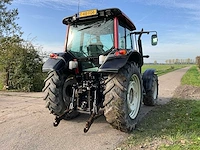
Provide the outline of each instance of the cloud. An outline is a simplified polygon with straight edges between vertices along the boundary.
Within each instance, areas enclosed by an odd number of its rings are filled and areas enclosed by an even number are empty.
[[[177,7],[176,8],[188,9],[195,10],[199,10],[200,6],[200,1],[198,0],[193,0],[192,2],[187,0],[150,0],[152,1],[148,0],[125,0],[127,1],[136,2],[148,5],[155,5],[164,6],[170,8],[168,7],[173,8]]]
[[[85,7],[83,8],[94,7],[98,7],[101,3],[104,0],[99,0],[98,3],[93,1],[94,0],[66,0],[68,1],[64,0],[15,0],[12,2],[16,4],[31,5],[39,7],[47,7],[57,9],[63,10],[67,8],[67,10],[68,8],[69,10],[71,6],[72,8],[71,9],[75,9],[74,8],[74,5],[78,10],[78,4],[80,8],[81,7]]]
[[[188,15],[185,17],[187,17],[191,20],[196,21],[200,21],[200,1],[198,0],[191,0],[193,1],[185,0],[125,0],[125,1],[141,3],[145,5],[152,5],[159,6],[167,8],[175,8],[180,10],[181,9],[183,13]]]

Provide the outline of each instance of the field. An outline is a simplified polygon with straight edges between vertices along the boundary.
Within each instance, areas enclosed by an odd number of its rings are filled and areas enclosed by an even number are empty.
[[[198,100],[185,99],[181,98],[177,99],[178,98],[174,98],[167,104],[158,106],[154,109],[141,121],[136,130],[132,132],[129,138],[119,149],[123,150],[130,149],[157,149],[166,150],[164,149],[174,150],[199,149],[200,145],[200,105],[200,101]],[[197,86],[196,88],[200,89],[200,82],[199,78],[200,76],[200,72],[196,66],[192,66],[188,71],[182,78],[182,85],[188,85]]]
[[[155,69],[156,70],[156,74],[159,76],[165,74],[169,72],[171,72],[184,67],[189,66],[184,64],[185,65],[178,65],[174,64],[170,65],[147,65],[145,64],[142,68],[142,72],[143,72],[147,69]]]

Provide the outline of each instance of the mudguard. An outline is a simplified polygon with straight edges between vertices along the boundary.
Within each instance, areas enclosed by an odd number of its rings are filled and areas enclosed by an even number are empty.
[[[113,54],[109,54],[107,57],[107,58],[103,64],[99,67],[98,72],[108,72],[117,73],[120,68],[121,68],[129,61],[136,62],[140,67],[142,60],[141,62],[142,58],[141,55],[136,51],[130,51],[128,55],[120,56],[114,56]]]
[[[119,69],[125,65],[128,59],[126,58],[116,58],[114,59],[110,59],[106,61],[103,65],[101,65],[98,71],[99,72],[110,72],[117,73]]]
[[[56,58],[49,58],[44,64],[42,68],[43,73],[44,72],[48,72],[54,70],[58,71],[62,69],[67,66],[69,61],[74,59],[74,57],[68,53],[55,53],[59,56]]]
[[[153,78],[155,71],[155,69],[148,69],[143,73],[142,77],[143,81],[143,86],[146,92],[150,90],[151,90],[153,82]]]

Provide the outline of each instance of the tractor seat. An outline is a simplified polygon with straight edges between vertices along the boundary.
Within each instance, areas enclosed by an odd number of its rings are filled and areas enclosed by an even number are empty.
[[[88,45],[87,49],[89,57],[90,56],[97,57],[103,53],[104,53],[103,46],[104,45],[99,45],[95,43],[93,44]]]

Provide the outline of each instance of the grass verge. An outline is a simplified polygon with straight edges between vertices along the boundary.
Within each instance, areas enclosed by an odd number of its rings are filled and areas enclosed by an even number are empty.
[[[123,144],[121,148],[117,148],[122,150],[131,149],[138,149],[142,148],[147,149],[168,149],[172,150],[193,149],[197,150],[200,146],[200,101],[191,100],[187,100],[173,99],[167,105],[158,106],[147,115],[140,123],[135,131],[131,135],[128,140]]]
[[[174,71],[178,69],[183,68],[187,66],[190,66],[188,65],[183,65],[179,64],[181,65],[171,64],[173,65],[145,65],[142,67],[142,71],[143,73],[146,69],[150,69],[151,68],[156,70],[156,74],[159,76],[167,73],[170,72]]]
[[[183,85],[187,85],[200,86],[200,72],[197,66],[192,66],[186,73],[181,80],[181,84]]]

